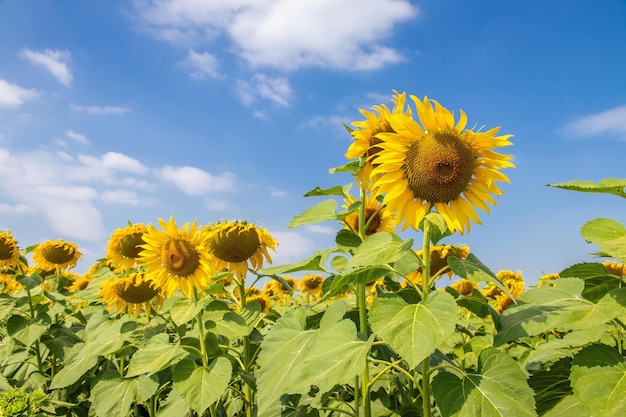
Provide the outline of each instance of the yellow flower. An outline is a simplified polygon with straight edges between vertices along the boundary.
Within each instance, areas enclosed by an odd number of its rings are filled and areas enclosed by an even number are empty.
[[[624,277],[626,274],[626,268],[623,264],[616,261],[608,260],[604,260],[603,264],[607,273],[618,276],[619,277]]]
[[[495,274],[497,278],[502,282],[513,297],[512,299],[497,286],[491,283],[481,291],[484,296],[495,301],[496,310],[501,313],[525,292],[525,284],[521,272],[515,272],[507,270],[502,270]]]
[[[464,129],[467,121],[465,113],[461,110],[460,119],[455,125],[452,113],[435,101],[426,98],[422,101],[412,95],[421,124],[405,114],[389,115],[388,120],[394,132],[382,132],[375,136],[383,142],[377,144],[376,165],[371,174],[378,193],[384,195],[383,203],[392,211],[398,213],[398,223],[403,223],[402,231],[409,227],[417,230],[424,216],[433,208],[443,216],[450,231],[463,233],[470,228],[470,219],[479,224],[480,220],[474,208],[478,207],[489,213],[488,203],[497,205],[492,195],[498,196],[504,193],[495,183],[510,180],[498,170],[514,166],[509,160],[510,156],[497,153],[492,149],[511,145],[510,135],[496,136],[500,127],[483,132]]]
[[[322,286],[324,282],[324,277],[319,274],[307,274],[300,278],[298,285],[301,292],[307,295],[311,296],[315,298],[321,297],[322,293]]]
[[[395,232],[395,213],[385,208],[376,198],[375,194],[369,194],[365,200],[365,208],[364,225],[366,226],[365,237],[377,232]],[[359,208],[346,216],[345,221],[345,228],[359,234]],[[347,195],[344,206],[347,210],[353,204],[358,201],[353,195]]]
[[[542,287],[543,285],[554,286],[554,280],[560,279],[560,274],[556,273],[555,273],[544,275],[541,279],[540,277],[537,287]]]
[[[155,285],[162,289],[165,296],[170,298],[177,289],[185,296],[190,297],[194,289],[201,291],[208,287],[212,273],[203,235],[197,226],[196,220],[192,223],[185,223],[180,230],[171,216],[169,222],[158,219],[163,231],[156,229],[153,225],[149,225],[142,237],[147,244],[141,245],[143,249],[139,255],[139,263],[146,268],[147,279],[153,281]]]
[[[452,278],[453,273],[448,264],[448,258],[454,256],[462,260],[468,257],[470,249],[468,246],[461,246],[449,244],[447,245],[434,245],[430,247],[430,274],[432,278],[440,278],[445,274]],[[407,278],[416,283],[421,284],[422,280],[422,270],[420,266],[417,270],[407,275]],[[423,249],[416,251],[421,260],[423,256]]]
[[[479,287],[478,283],[465,279],[461,279],[452,283],[450,286],[460,294],[466,296],[470,295],[474,289]]]
[[[105,257],[116,267],[124,270],[134,267],[141,251],[143,250],[142,246],[146,243],[143,239],[143,234],[147,231],[147,227],[142,224],[135,224],[120,228],[115,230],[109,239],[106,248],[106,253]]]
[[[238,278],[245,279],[249,266],[254,270],[261,269],[264,259],[271,265],[272,261],[267,249],[273,250],[278,243],[267,231],[247,222],[228,222],[224,221],[206,226],[202,229],[207,233],[207,244],[209,249],[214,270],[219,271],[227,270],[234,273]]]
[[[103,302],[111,314],[116,314],[126,312],[130,315],[132,314],[138,317],[143,309],[150,318],[151,311],[151,307],[158,311],[163,305],[164,297],[156,286],[154,282],[150,281],[143,270],[135,270],[126,272],[115,278],[108,279],[100,285],[100,296],[103,297]]]
[[[90,282],[91,281],[89,277],[85,275],[83,275],[73,280],[67,287],[68,291],[72,292],[81,291],[87,288]]]
[[[63,240],[48,240],[38,245],[33,251],[33,259],[37,267],[45,271],[60,271],[70,269],[75,267],[78,260],[82,259],[82,254],[73,242],[66,242]]]
[[[10,268],[2,267],[4,268],[0,268],[0,293],[9,294],[13,294],[22,289],[24,287],[16,280],[15,275],[16,271]]]
[[[249,304],[250,303],[257,302],[261,305],[261,310],[264,314],[268,312],[271,305],[271,301],[262,294],[258,294],[252,296],[247,299],[247,303]]]
[[[6,231],[8,232],[0,231],[0,268],[13,268],[17,267],[20,262],[20,255],[18,246],[16,240],[14,239],[10,230]]]

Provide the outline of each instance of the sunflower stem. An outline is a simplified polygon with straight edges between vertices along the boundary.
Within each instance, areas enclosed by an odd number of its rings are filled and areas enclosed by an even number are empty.
[[[201,353],[201,356],[203,367],[208,368],[208,361],[206,351],[206,342],[205,337],[204,326],[202,320],[202,309],[198,314],[196,318],[197,323],[198,323]],[[196,303],[200,303],[198,291],[195,287],[193,288],[194,302]]]
[[[431,231],[431,222],[425,217],[423,225],[423,244],[422,267],[422,285],[423,297],[422,302],[426,303],[426,299],[431,289],[430,268],[431,259],[430,258],[430,245],[431,241],[430,237]],[[421,388],[422,397],[423,417],[431,417],[430,386],[430,357],[426,357],[422,363],[422,390]]]

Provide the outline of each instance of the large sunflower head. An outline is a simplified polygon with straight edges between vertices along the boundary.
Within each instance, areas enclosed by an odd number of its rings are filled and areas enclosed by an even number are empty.
[[[412,110],[407,106],[405,111],[406,93],[398,93],[394,91],[392,99],[394,106],[391,111],[385,104],[376,105],[372,107],[373,112],[361,108],[360,113],[365,116],[365,120],[352,122],[352,124],[356,129],[352,130],[351,133],[354,140],[349,147],[344,156],[348,159],[354,159],[366,156],[366,163],[357,176],[358,180],[367,180],[370,175],[376,153],[381,149],[377,146],[381,141],[376,135],[383,132],[394,132],[393,128],[389,123],[388,119],[391,114],[406,114],[410,116]]]
[[[6,267],[7,268],[12,268],[17,267],[20,262],[20,255],[18,246],[16,240],[14,239],[10,230],[8,230],[5,232],[0,230],[0,268]]]
[[[374,233],[381,232],[395,232],[395,213],[389,210],[378,201],[375,194],[369,193],[365,200],[364,223],[365,235],[366,237]],[[355,210],[348,214],[344,220],[346,229],[351,230],[360,235],[359,224],[359,210]],[[345,199],[344,208],[348,208],[358,200],[354,196],[348,195]]]
[[[394,132],[382,132],[375,136],[383,142],[377,144],[376,165],[371,174],[379,194],[384,194],[384,203],[393,211],[398,213],[399,223],[403,223],[403,231],[409,226],[417,230],[424,216],[433,208],[443,216],[450,232],[458,231],[462,234],[470,229],[470,219],[476,223],[482,223],[475,210],[475,206],[489,213],[488,203],[497,205],[493,197],[504,193],[496,184],[497,181],[509,182],[508,178],[501,173],[500,169],[515,166],[509,161],[512,156],[496,153],[493,149],[511,145],[510,135],[497,136],[499,126],[484,132],[465,129],[467,118],[464,112],[460,110],[460,117],[456,125],[453,114],[437,102],[424,97],[423,101],[411,96],[416,105],[418,117],[421,124],[405,114],[392,114],[387,118]]]
[[[127,312],[137,317],[140,315],[141,311],[145,309],[147,316],[150,317],[152,307],[157,310],[162,307],[164,298],[159,288],[148,278],[143,270],[138,269],[136,270],[129,270],[122,273],[114,278],[108,279],[100,285],[100,295],[103,299],[103,301],[110,313],[115,314]]]
[[[186,223],[179,229],[174,219],[170,217],[169,223],[159,218],[158,220],[163,230],[159,230],[151,224],[141,238],[147,243],[140,246],[144,249],[139,253],[139,261],[147,270],[147,279],[153,281],[158,287],[163,289],[164,295],[169,298],[176,290],[180,290],[183,295],[190,297],[194,289],[201,291],[208,287],[212,276],[212,270],[210,266],[203,235],[196,222]]]
[[[267,249],[274,250],[278,243],[267,231],[247,222],[230,222],[224,221],[208,225],[204,227],[207,237],[207,245],[211,258],[212,265],[216,271],[228,270],[244,280],[249,267],[256,271],[261,268],[264,260],[271,264],[272,261]]]
[[[116,267],[122,269],[128,269],[135,266],[140,253],[143,249],[142,245],[146,243],[143,239],[143,234],[147,231],[147,227],[143,224],[135,224],[120,228],[115,230],[109,239],[106,248],[106,253],[105,257]]]
[[[40,269],[47,271],[58,271],[67,270],[75,267],[78,260],[82,259],[82,254],[73,242],[66,242],[63,240],[48,240],[36,246],[33,252],[33,260]]]

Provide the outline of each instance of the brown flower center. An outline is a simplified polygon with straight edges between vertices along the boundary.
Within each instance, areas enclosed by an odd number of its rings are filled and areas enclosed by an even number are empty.
[[[6,237],[2,237],[1,239],[0,237],[0,260],[7,260],[12,259],[15,248],[15,245],[14,245],[12,240],[7,239]]]
[[[199,266],[200,262],[198,254],[194,246],[186,240],[180,239],[171,239],[166,242],[161,253],[161,261],[169,273],[181,277],[185,277],[195,272]]]
[[[226,262],[235,263],[246,261],[254,255],[261,245],[261,241],[256,230],[246,229],[244,225],[231,228],[212,237],[209,241],[209,245],[212,251],[212,254],[221,260]]]
[[[119,283],[115,286],[115,290],[118,296],[123,300],[128,303],[138,304],[146,302],[152,299],[157,295],[157,291],[151,287],[150,282],[145,281],[139,284],[131,284],[126,287],[124,283]]]
[[[49,246],[45,247],[42,251],[43,256],[47,261],[56,265],[60,265],[64,264],[73,260],[75,256],[75,251],[73,247],[66,245],[61,246]]]
[[[118,248],[120,253],[123,257],[132,259],[137,258],[139,254],[143,249],[140,245],[144,245],[146,242],[142,239],[143,233],[134,233],[126,236],[121,239]]]
[[[405,169],[408,186],[413,193],[415,199],[421,199],[432,202],[448,202],[457,198],[465,190],[471,179],[474,172],[474,156],[471,145],[462,140],[459,136],[451,132],[439,132],[432,134],[428,134],[422,138],[413,142],[408,149],[405,161]]]

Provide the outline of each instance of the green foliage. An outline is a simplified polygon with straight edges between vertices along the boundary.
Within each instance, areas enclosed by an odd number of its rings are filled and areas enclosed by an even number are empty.
[[[626,198],[626,179],[607,178],[596,183],[592,181],[584,180],[578,180],[570,181],[558,184],[548,184],[549,186],[573,191],[616,195]]]

